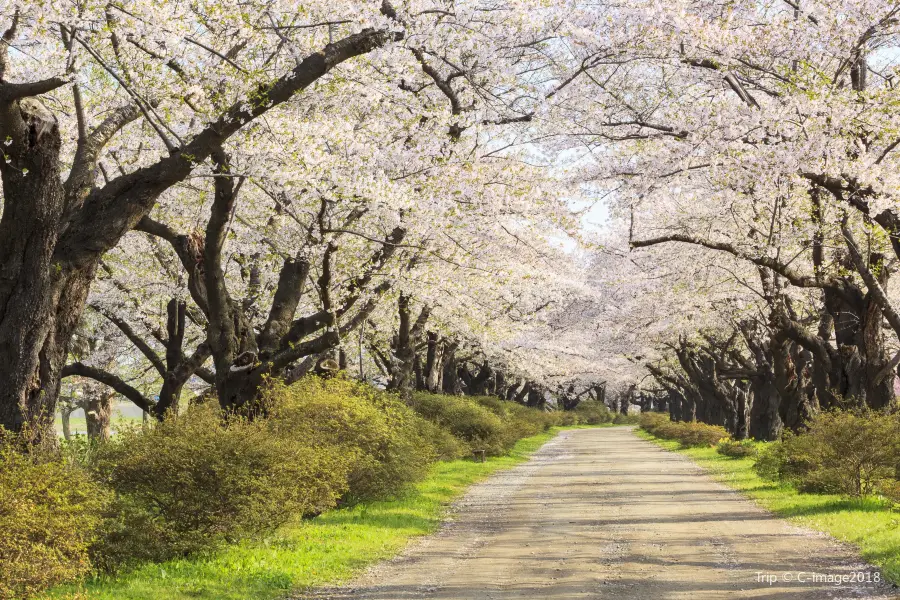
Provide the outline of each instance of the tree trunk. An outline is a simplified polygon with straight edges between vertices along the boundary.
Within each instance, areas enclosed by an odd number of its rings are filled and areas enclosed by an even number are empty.
[[[774,375],[770,372],[766,371],[751,380],[752,400],[750,407],[749,426],[748,432],[750,437],[757,440],[772,441],[780,438],[783,427],[779,413],[780,397],[774,381]]]
[[[94,390],[90,396],[84,406],[88,437],[92,439],[108,440],[111,435],[112,402],[116,395],[105,389]]]
[[[36,437],[51,436],[59,391],[61,371],[66,359],[69,340],[83,308],[95,265],[87,265],[78,271],[54,258],[65,207],[65,192],[60,176],[61,137],[55,117],[34,100],[27,99],[3,105],[0,118],[9,127],[24,127],[15,132],[0,164],[3,182],[4,205],[0,225],[0,383],[0,426],[19,432],[28,423]]]
[[[526,399],[530,394],[532,387],[532,382],[526,381],[521,389],[517,393],[514,398],[514,401],[521,404],[526,404]]]
[[[440,390],[441,374],[441,364],[439,348],[439,335],[435,332],[428,332],[427,337],[427,347],[425,367],[425,387],[428,392],[437,394]]]
[[[443,359],[443,383],[442,387],[443,393],[450,395],[461,395],[462,389],[458,374],[458,366],[456,358],[456,344],[451,344],[445,348]]]
[[[750,394],[750,385],[746,382],[740,382],[740,384],[736,384],[736,421],[733,435],[735,439],[742,440],[748,438],[748,401]]]
[[[526,405],[533,408],[545,409],[546,405],[546,400],[544,392],[536,386],[531,386],[528,391]]]
[[[501,371],[497,371],[494,383],[494,390],[492,394],[504,400],[507,389],[507,385],[506,378],[505,374]]]
[[[71,440],[71,414],[74,410],[70,410],[68,407],[64,407],[60,412],[61,420],[61,424],[64,440],[69,441]]]
[[[475,396],[484,396],[489,395],[489,385],[492,380],[493,372],[487,361],[483,361],[476,376],[472,377],[468,384],[468,395]]]
[[[684,401],[683,396],[680,392],[676,392],[674,389],[670,389],[669,394],[668,412],[671,421],[680,421],[682,414],[682,406]]]
[[[862,347],[864,354],[865,401],[868,407],[875,410],[880,410],[890,406],[895,402],[894,389],[894,375],[892,370],[878,382],[877,376],[891,359],[885,351],[882,332],[882,323],[883,317],[881,308],[870,293],[866,298],[865,320],[861,328]],[[881,264],[880,273],[886,273],[887,269]],[[882,277],[882,285],[886,287],[886,277]]]
[[[402,397],[408,400],[417,381],[415,368],[416,358],[415,346],[416,329],[411,320],[410,299],[406,294],[400,294],[398,301],[399,324],[397,334],[393,337],[391,363],[391,378],[388,384],[388,389],[399,391]]]

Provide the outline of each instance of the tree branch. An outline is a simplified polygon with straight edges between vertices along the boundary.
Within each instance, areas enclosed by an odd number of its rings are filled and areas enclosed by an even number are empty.
[[[878,279],[868,266],[863,258],[848,224],[848,219],[845,214],[841,224],[841,229],[854,265],[862,278],[869,292],[881,308],[886,319],[900,339],[900,316],[892,305],[884,289]]]
[[[299,303],[304,294],[305,283],[310,271],[310,262],[303,257],[298,260],[286,260],[282,267],[268,318],[259,335],[258,344],[260,351],[273,350],[278,347],[280,341],[287,333]]]
[[[708,241],[681,234],[673,234],[645,240],[630,240],[630,248],[642,248],[672,242],[678,242],[701,246],[714,250],[727,252],[735,257],[772,270],[786,279],[794,286],[805,288],[827,288],[832,289],[850,298],[855,298],[846,282],[840,279],[832,278],[822,280],[801,274],[775,259],[763,256],[756,256],[743,251],[728,243]]]
[[[61,378],[73,376],[80,376],[95,380],[106,385],[131,401],[145,412],[149,413],[153,412],[154,403],[143,395],[136,389],[117,376],[104,370],[89,366],[79,362],[77,362],[66,366],[62,369]]]
[[[27,97],[32,97],[47,93],[64,86],[72,82],[71,77],[54,77],[39,81],[23,83],[3,83],[0,86],[0,100],[7,103]]]
[[[236,132],[258,117],[289,100],[296,94],[306,89],[341,63],[403,38],[403,34],[385,30],[367,29],[326,46],[322,51],[311,54],[291,71],[271,84],[260,86],[254,94],[255,101],[239,100],[183,147],[155,163],[114,179],[102,188],[91,192],[85,201],[84,208],[57,245],[54,260],[64,265],[85,266],[111,248],[149,212],[162,192],[186,178],[197,164],[201,163]],[[395,13],[386,1],[381,9],[386,14]]]
[[[132,327],[127,322],[108,311],[102,309],[95,305],[91,306],[116,326],[131,342],[151,363],[160,375],[164,377],[166,372],[166,368],[165,364],[160,357],[144,339],[136,333]]]

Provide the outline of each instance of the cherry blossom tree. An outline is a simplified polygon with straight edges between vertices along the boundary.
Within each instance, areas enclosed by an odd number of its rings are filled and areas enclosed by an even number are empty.
[[[0,346],[2,350],[0,423],[15,430],[53,414],[70,339],[105,254],[115,249],[129,232],[140,229],[171,243],[172,233],[204,244],[203,276],[195,277],[191,297],[198,301],[200,284],[204,286],[215,339],[227,350],[208,349],[218,362],[217,385],[222,392],[225,365],[245,351],[228,325],[237,317],[222,281],[226,270],[216,263],[227,229],[222,221],[236,201],[237,192],[257,169],[275,167],[263,149],[274,118],[285,124],[302,114],[308,122],[327,113],[331,102],[355,102],[354,91],[368,93],[377,107],[416,103],[388,148],[413,147],[425,158],[407,166],[432,169],[451,144],[477,128],[530,122],[537,109],[528,74],[540,72],[541,55],[530,48],[547,22],[532,17],[525,6],[488,2],[444,9],[443,4],[371,2],[294,4],[268,1],[256,3],[203,2],[187,6],[134,2],[112,5],[11,2],[5,6],[4,54],[0,66],[3,84],[4,189],[0,262],[4,270],[0,292]],[[215,208],[202,238],[149,216],[161,204],[183,215],[195,207],[186,191],[202,179],[214,181]],[[283,195],[285,179],[301,180],[303,165],[312,167],[319,147],[309,156],[280,156],[294,174],[269,177],[260,193]],[[294,350],[274,363],[278,367],[302,354]],[[414,124],[424,131],[442,130],[440,136],[416,135]],[[390,248],[399,244],[402,226],[387,241]],[[360,173],[351,167],[342,172],[345,183]],[[388,134],[397,121],[388,119],[381,133]],[[307,263],[294,256],[297,273]],[[309,129],[296,138],[316,137]],[[373,141],[360,134],[357,144]],[[386,182],[368,180],[366,188]],[[165,373],[179,371],[174,362]]]

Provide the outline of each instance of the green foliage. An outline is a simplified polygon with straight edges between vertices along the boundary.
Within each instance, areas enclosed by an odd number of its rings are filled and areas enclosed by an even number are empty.
[[[596,401],[583,401],[577,405],[573,412],[577,418],[577,422],[572,424],[598,425],[613,422],[615,417],[603,403]]]
[[[507,401],[491,396],[471,398],[474,402],[488,409],[500,418],[505,428],[505,446],[511,448],[516,441],[524,437],[529,437],[548,430],[558,422],[556,417],[557,413],[531,408],[515,402]]]
[[[639,416],[639,421],[641,428],[655,436],[665,439],[678,440],[683,447],[702,446],[715,446],[724,438],[728,437],[727,431],[722,426],[715,426],[697,422],[672,422],[667,415],[660,413],[644,413]]]
[[[879,481],[876,485],[876,492],[887,501],[900,507],[900,479],[886,479]]]
[[[271,531],[294,515],[314,514],[333,506],[344,490],[353,461],[341,451],[312,444],[303,436],[277,435],[266,420],[251,422],[233,417],[226,422],[215,408],[206,404],[146,429],[138,427],[124,428],[109,442],[98,447],[91,463],[96,475],[117,493],[116,509],[107,521],[104,539],[94,550],[106,568],[136,560],[159,560],[214,548],[227,541]]]
[[[461,495],[467,487],[500,470],[522,462],[555,434],[547,432],[519,441],[509,454],[496,458],[490,458],[484,463],[462,460],[433,464],[425,479],[415,484],[409,492],[398,499],[362,503],[330,511],[311,519],[295,519],[264,540],[246,540],[213,554],[172,560],[160,565],[147,565],[113,576],[96,577],[85,582],[85,596],[95,600],[188,600],[200,598],[211,600],[276,600],[308,587],[345,581],[358,573],[361,568],[394,555],[403,549],[411,538],[434,532],[444,519],[446,506]],[[69,594],[76,586],[67,586],[53,591],[53,598],[70,600]]]
[[[92,570],[88,549],[97,536],[102,513],[110,499],[108,492],[94,483],[85,471],[53,450],[30,448],[26,454],[16,438],[0,429],[0,599],[21,599],[66,580],[81,576]]]
[[[421,416],[441,429],[450,432],[464,448],[463,456],[482,451],[489,456],[498,456],[508,451],[520,439],[547,431],[559,423],[558,414],[532,408],[513,402],[489,396],[473,397],[450,396],[416,393],[410,406]]]
[[[579,425],[580,421],[578,415],[573,411],[564,411],[560,410],[553,413],[555,422],[558,426],[569,427]]]
[[[759,456],[756,466],[757,473],[764,478],[792,483],[801,491],[847,494],[853,496],[868,495],[884,489],[890,496],[896,488],[897,470],[900,465],[900,414],[859,413],[834,411],[819,414],[809,422],[807,431],[797,434],[786,432],[782,441],[773,444]]]
[[[498,415],[470,398],[453,396],[442,396],[423,393],[418,393],[413,396],[411,407],[422,417],[447,430],[467,445],[470,451],[485,451],[486,455],[495,456],[502,454],[508,447],[512,437],[507,430],[507,426]]]
[[[655,436],[657,431],[662,426],[671,422],[668,415],[664,413],[652,412],[647,412],[639,414],[639,424],[640,428]]]
[[[471,454],[471,450],[466,443],[455,436],[448,430],[436,424],[421,417],[418,418],[420,432],[430,443],[433,449],[436,461],[451,461],[466,457]]]
[[[631,425],[638,424],[639,420],[639,415],[633,414],[627,414],[617,413],[613,419],[613,424],[618,425]]]
[[[716,447],[717,452],[722,455],[734,458],[752,457],[758,455],[758,450],[757,443],[751,440],[740,440],[724,439],[719,441]]]
[[[267,393],[274,408],[269,422],[282,436],[291,436],[326,446],[325,452],[339,452],[350,464],[348,487],[344,500],[353,502],[391,496],[423,477],[438,453],[452,459],[458,457],[464,450],[455,439],[422,419],[395,396],[361,383],[342,378],[326,379],[308,377],[290,386],[276,385]]]

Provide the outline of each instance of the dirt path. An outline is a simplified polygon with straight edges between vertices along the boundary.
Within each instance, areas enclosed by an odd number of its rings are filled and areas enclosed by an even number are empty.
[[[499,600],[517,598],[556,600],[593,599],[638,600],[752,598],[774,600],[861,598],[895,599],[900,596],[885,585],[812,582],[813,574],[874,576],[877,571],[861,562],[850,549],[826,536],[792,526],[708,477],[692,461],[637,438],[628,427],[566,431],[542,448],[529,462],[474,487],[454,508],[453,517],[440,532],[412,544],[401,557],[375,567],[346,588],[324,590],[305,598],[379,600],[425,599],[434,600]]]

